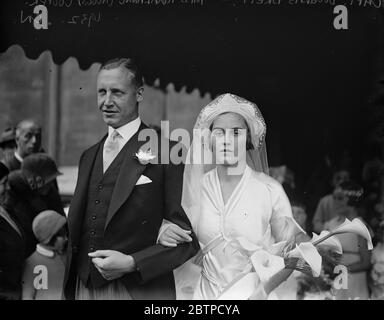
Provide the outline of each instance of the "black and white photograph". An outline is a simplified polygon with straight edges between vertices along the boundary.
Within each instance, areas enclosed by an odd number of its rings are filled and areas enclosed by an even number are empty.
[[[2,0],[0,4],[0,300],[147,300],[138,311],[149,318],[159,315],[182,318],[192,313],[203,316],[240,314],[236,300],[384,300],[384,0]],[[165,307],[160,301],[191,301],[190,308]]]

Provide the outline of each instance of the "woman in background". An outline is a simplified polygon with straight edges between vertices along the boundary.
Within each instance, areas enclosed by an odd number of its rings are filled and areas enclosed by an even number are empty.
[[[367,272],[369,271],[371,264],[370,262],[371,256],[367,246],[367,241],[359,235],[352,233],[337,234],[343,249],[343,254],[341,258],[340,264],[346,266],[348,270],[348,281],[346,289],[342,288],[336,291],[336,300],[359,299],[368,299],[369,295],[367,279]],[[346,209],[342,211],[338,211],[338,216],[334,218],[325,224],[325,229],[331,231],[332,231],[344,223],[345,219],[353,220],[355,218],[360,218],[358,212],[361,197],[363,193],[363,189],[357,184],[353,182],[344,182],[339,185],[338,194],[343,197],[343,200],[346,206]]]
[[[371,276],[371,292],[372,290],[371,297],[373,299],[380,300],[384,300],[384,221],[381,221],[377,235],[378,241],[372,253],[371,261],[372,265]]]

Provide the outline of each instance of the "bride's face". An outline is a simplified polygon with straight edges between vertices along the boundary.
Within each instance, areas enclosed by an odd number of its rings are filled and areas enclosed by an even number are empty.
[[[228,166],[233,166],[245,161],[246,157],[247,127],[246,123],[243,117],[235,113],[225,113],[218,116],[214,121],[211,130],[211,144],[215,162],[216,164],[220,164]]]

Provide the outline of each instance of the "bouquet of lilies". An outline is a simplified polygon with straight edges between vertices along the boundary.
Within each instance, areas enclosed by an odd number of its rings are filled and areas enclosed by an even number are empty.
[[[251,244],[240,238],[236,240],[242,249],[248,251],[254,272],[247,273],[238,281],[227,288],[221,295],[219,299],[229,300],[242,298],[247,299],[254,291],[254,283],[265,283],[271,279],[275,275],[284,269],[291,269],[300,271],[315,278],[320,277],[322,270],[322,265],[329,264],[336,265],[343,253],[341,243],[335,235],[345,233],[354,233],[361,236],[367,240],[369,250],[373,250],[372,240],[368,229],[360,219],[356,218],[351,221],[346,219],[344,223],[331,232],[327,231],[323,231],[318,235],[314,233],[310,241],[298,243],[293,249],[285,240],[268,246],[259,246]]]
[[[327,231],[323,231],[318,235],[314,233],[311,241],[298,244],[295,249],[292,250],[285,255],[286,263],[286,268],[298,270],[316,277],[320,276],[321,268],[323,264],[332,265],[337,265],[343,253],[341,244],[335,235],[345,233],[354,233],[366,239],[368,244],[368,250],[372,250],[373,246],[370,232],[361,220],[356,218],[351,221],[345,218],[345,222],[337,228],[331,232]]]

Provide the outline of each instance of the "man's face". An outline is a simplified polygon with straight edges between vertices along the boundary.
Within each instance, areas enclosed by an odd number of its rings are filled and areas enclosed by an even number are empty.
[[[25,123],[19,130],[19,135],[16,139],[17,147],[18,152],[23,158],[31,154],[39,152],[41,145],[41,128],[37,125],[31,122],[32,123]]]
[[[130,71],[122,67],[106,70],[101,70],[98,75],[97,81],[98,103],[99,110],[102,112],[103,119],[106,124],[114,128],[117,128],[135,119],[138,115],[138,110],[137,103],[143,100],[142,99],[143,87],[137,88],[132,81],[133,75]]]

